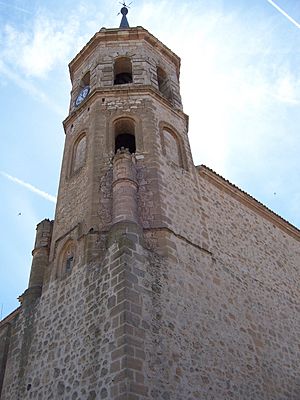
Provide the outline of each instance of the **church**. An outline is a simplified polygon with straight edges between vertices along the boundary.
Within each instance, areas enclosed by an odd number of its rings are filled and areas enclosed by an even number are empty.
[[[198,400],[300,400],[299,290],[300,250],[300,231],[252,197],[207,167],[194,165],[188,138],[188,116],[184,113],[180,93],[180,58],[143,27],[129,27],[127,16],[128,8],[123,5],[121,26],[116,29],[101,28],[69,64],[72,87],[68,117],[64,121],[65,143],[54,222],[46,219],[38,223],[28,287],[20,297],[20,307],[0,322],[0,400]]]

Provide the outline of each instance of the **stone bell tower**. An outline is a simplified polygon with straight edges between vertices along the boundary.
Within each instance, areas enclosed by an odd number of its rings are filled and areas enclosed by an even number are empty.
[[[9,386],[9,376],[5,385],[3,399],[13,398],[98,399],[136,399],[149,398],[157,383],[153,377],[160,374],[151,364],[150,358],[163,313],[159,299],[161,290],[162,260],[176,259],[175,248],[170,237],[187,215],[178,198],[170,202],[170,194],[182,190],[180,180],[192,183],[194,172],[187,135],[188,119],[182,110],[179,83],[180,59],[160,41],[142,27],[130,28],[126,17],[128,9],[122,7],[123,18],[119,29],[100,29],[69,65],[72,87],[69,114],[64,123],[66,137],[55,218],[54,222],[45,220],[38,227],[29,287],[21,297],[25,322],[25,336],[21,341],[19,367],[16,372],[19,377],[18,389]],[[159,356],[155,363],[162,364]]]
[[[121,10],[123,17],[119,29],[100,29],[69,65],[72,85],[69,115],[64,121],[65,143],[55,220],[38,223],[28,289],[20,296],[21,306],[0,323],[0,400],[225,400],[292,400],[299,400],[299,299],[300,231],[235,186],[204,166],[194,167],[187,134],[188,120],[182,109],[179,87],[180,60],[172,51],[142,27],[130,28],[126,17],[128,11],[125,5]]]
[[[50,257],[55,263],[47,278],[50,281],[63,273],[64,268],[59,255],[67,243],[75,245],[68,257],[72,258],[71,263],[88,262],[99,257],[99,236],[110,231],[115,224],[129,221],[144,229],[158,228],[169,221],[168,213],[163,205],[165,201],[162,189],[164,163],[172,163],[177,170],[188,171],[191,165],[191,158],[187,134],[187,118],[182,109],[179,87],[180,59],[170,50],[143,28],[124,28],[127,8],[122,7],[123,17],[120,29],[101,29],[82,50],[69,65],[72,87],[69,116],[64,122],[66,137]]]

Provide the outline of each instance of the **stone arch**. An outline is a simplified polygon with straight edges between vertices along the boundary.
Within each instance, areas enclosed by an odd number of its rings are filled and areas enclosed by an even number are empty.
[[[187,169],[186,157],[183,142],[180,136],[174,127],[164,122],[160,123],[160,131],[162,146],[162,150],[164,155],[168,161],[182,168]]]
[[[71,156],[71,175],[77,172],[85,165],[87,152],[87,138],[85,132],[82,132],[77,138],[74,143],[72,147]]]
[[[128,148],[131,154],[136,152],[135,126],[135,122],[132,118],[126,117],[122,117],[114,121],[114,141],[115,145],[114,147],[115,153],[122,148]]]
[[[171,101],[172,100],[172,96],[169,78],[168,78],[167,74],[163,68],[159,66],[157,66],[157,79],[158,89],[162,95],[166,98]]]
[[[58,277],[62,277],[71,273],[75,264],[76,260],[76,246],[74,240],[70,239],[66,241],[66,242],[63,246],[60,252],[59,259],[58,257],[59,263],[57,271],[57,275]]]
[[[139,153],[143,152],[143,135],[141,134],[142,130],[142,120],[138,116],[133,113],[129,115],[125,113],[120,112],[115,115],[108,121],[107,128],[107,140],[106,138],[107,151],[112,157],[116,150],[116,136],[122,132],[122,128],[126,128],[129,129],[127,133],[134,134],[135,140],[135,152]],[[124,129],[123,133],[126,133]]]
[[[126,57],[120,57],[115,60],[114,65],[114,85],[119,85],[132,83],[133,82],[132,69],[132,62],[130,58]]]

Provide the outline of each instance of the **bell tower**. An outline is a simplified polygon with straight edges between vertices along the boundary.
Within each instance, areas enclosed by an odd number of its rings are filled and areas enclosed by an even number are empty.
[[[188,117],[183,113],[179,83],[180,59],[143,27],[130,28],[127,19],[128,8],[124,5],[119,29],[101,29],[69,64],[72,86],[69,113],[64,122],[65,142],[56,211],[55,221],[44,220],[38,224],[28,287],[20,297],[21,306],[0,323],[0,400],[225,400],[299,399],[299,256],[300,231],[250,196],[205,166],[194,166],[187,137]]]
[[[187,191],[192,184],[194,172],[187,132],[189,118],[183,113],[179,86],[180,58],[143,27],[130,28],[126,19],[127,7],[121,9],[123,17],[119,29],[101,29],[69,64],[72,85],[69,114],[64,123],[66,137],[55,218],[49,256],[49,266],[45,275],[43,291],[50,301],[57,296],[62,298],[62,308],[71,310],[76,319],[70,319],[70,326],[66,328],[73,344],[77,341],[69,329],[83,329],[82,340],[89,340],[84,352],[87,362],[77,364],[72,375],[87,376],[85,389],[99,394],[94,398],[124,399],[148,399],[156,384],[158,371],[151,371],[149,355],[153,352],[155,339],[151,330],[160,328],[153,323],[153,313],[159,303],[161,270],[157,266],[165,259],[176,259],[176,250],[171,238],[174,232],[181,235],[181,221],[187,214],[175,192],[182,191],[180,180],[185,179]]]
[[[177,314],[166,315],[161,297],[170,299],[171,294],[166,291],[168,264],[178,262],[177,248],[173,239],[186,236],[185,219],[193,220],[196,173],[192,160],[187,133],[188,117],[183,113],[179,86],[180,58],[143,27],[129,27],[126,15],[128,11],[125,5],[121,11],[123,17],[119,29],[100,29],[69,64],[72,86],[69,113],[64,122],[65,142],[55,217],[54,221],[45,220],[38,226],[29,287],[20,298],[25,326],[20,348],[20,361],[16,370],[11,365],[7,371],[3,399],[9,398],[102,399],[135,399],[160,398],[155,392],[166,364],[164,346],[171,347],[159,339],[165,316],[174,327]],[[162,396],[171,384],[165,377],[159,389]],[[192,225],[191,234],[199,237],[197,224]],[[13,376],[18,376],[18,385],[10,386]],[[182,193],[191,193],[182,203]]]
[[[72,264],[89,262],[99,257],[99,237],[108,233],[116,224],[130,221],[138,226],[141,231],[172,226],[170,211],[167,205],[164,177],[165,166],[186,175],[191,169],[192,163],[187,133],[188,118],[182,111],[179,83],[180,59],[169,49],[142,27],[129,28],[126,16],[128,10],[124,6],[121,11],[123,16],[119,29],[101,29],[72,61],[69,66],[72,85],[69,114],[64,123],[66,137],[50,256],[51,267],[45,281],[51,282],[65,273],[66,266],[62,265],[63,249],[71,245],[75,253],[65,260],[72,259]]]

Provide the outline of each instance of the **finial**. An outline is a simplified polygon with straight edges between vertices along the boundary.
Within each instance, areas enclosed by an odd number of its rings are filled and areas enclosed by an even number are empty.
[[[123,3],[119,3],[123,6],[120,11],[120,12],[122,15],[121,23],[119,28],[125,28],[125,29],[129,28],[129,24],[126,16],[128,13],[128,8],[130,8],[129,6],[131,3],[127,6],[125,2],[125,0]]]

